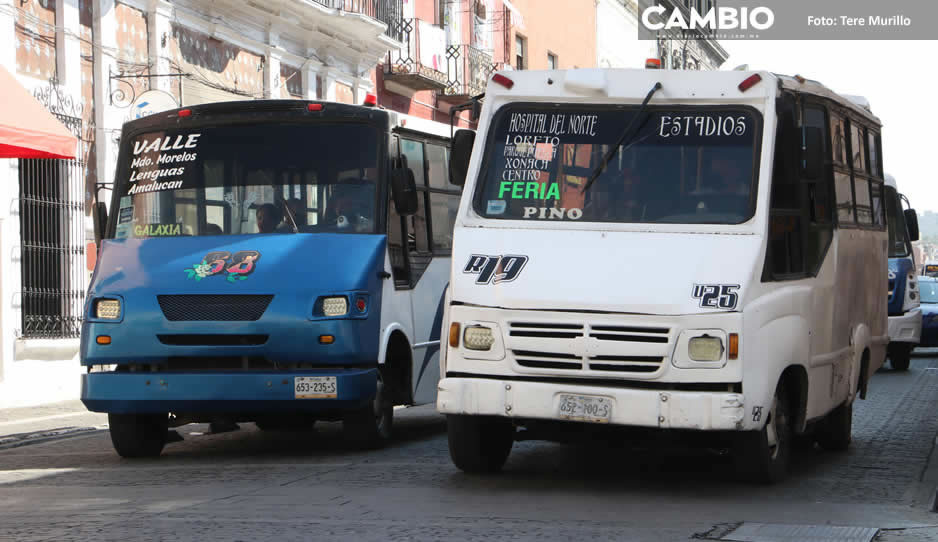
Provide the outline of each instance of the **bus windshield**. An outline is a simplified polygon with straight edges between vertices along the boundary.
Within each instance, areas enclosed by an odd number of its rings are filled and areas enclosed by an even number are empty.
[[[895,188],[888,186],[885,189],[885,202],[887,214],[887,225],[889,249],[888,257],[893,258],[906,257],[910,255],[909,248],[910,245],[907,232],[901,201]]]
[[[497,114],[488,142],[474,204],[477,212],[485,218],[633,223],[738,224],[750,219],[754,213],[760,137],[760,117],[754,110],[742,107],[689,107],[648,109],[638,120],[634,136],[616,151],[597,179],[587,187],[587,182],[638,110],[634,107],[587,106],[574,104],[528,105],[508,106]]]
[[[121,148],[124,155],[116,179],[118,213],[110,236],[120,238],[307,232],[374,233],[376,218],[376,183],[379,172],[379,131],[373,126],[347,123],[317,124],[242,124],[184,129],[176,128],[139,134]]]

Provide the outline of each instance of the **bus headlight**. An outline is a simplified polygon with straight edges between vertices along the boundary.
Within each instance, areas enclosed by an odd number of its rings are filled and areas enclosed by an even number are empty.
[[[722,359],[723,349],[721,338],[704,335],[704,336],[691,338],[688,342],[688,356],[695,361],[718,361]]]
[[[95,317],[101,319],[116,320],[120,317],[121,311],[121,304],[118,299],[108,298],[103,299],[99,299],[95,301],[94,312]]]
[[[491,328],[480,326],[471,326],[464,329],[463,341],[465,348],[478,351],[486,351],[490,350],[495,341],[495,338]]]
[[[323,315],[329,317],[342,316],[348,313],[348,303],[346,297],[342,296],[337,296],[335,297],[327,297],[322,299],[322,311]]]

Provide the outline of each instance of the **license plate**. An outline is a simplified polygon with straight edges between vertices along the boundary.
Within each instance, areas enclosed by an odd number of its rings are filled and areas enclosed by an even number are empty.
[[[332,399],[337,398],[337,378],[334,376],[318,376],[314,377],[294,377],[295,399]]]
[[[562,394],[560,397],[558,408],[558,416],[564,419],[602,423],[608,423],[610,419],[612,410],[612,399],[602,397]]]

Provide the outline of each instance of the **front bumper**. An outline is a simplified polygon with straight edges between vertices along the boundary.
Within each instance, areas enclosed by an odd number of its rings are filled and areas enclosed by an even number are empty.
[[[362,407],[376,395],[377,369],[369,368],[292,372],[281,371],[233,372],[146,373],[110,372],[82,374],[81,400],[90,411],[118,413],[235,413],[344,411]],[[295,399],[294,380],[296,376],[335,376],[337,383],[337,397],[333,399]]]
[[[610,423],[616,425],[660,428],[706,430],[735,430],[750,429],[744,426],[744,402],[742,394],[733,393],[701,392],[616,388],[598,385],[564,384],[489,378],[448,377],[441,380],[438,386],[437,410],[444,414],[462,414],[486,416],[498,416],[519,419],[563,420],[558,416],[560,394],[567,393],[605,397],[614,400]]]
[[[915,308],[900,316],[888,316],[888,334],[890,342],[905,342],[917,344],[920,342],[922,329],[922,313],[920,308]]]

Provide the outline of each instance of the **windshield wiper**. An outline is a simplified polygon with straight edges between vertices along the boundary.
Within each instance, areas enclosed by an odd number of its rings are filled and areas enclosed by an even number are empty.
[[[648,92],[639,109],[617,142],[610,149],[603,158],[601,162],[592,173],[586,183],[582,188],[581,193],[585,193],[593,183],[605,169],[611,159],[621,146],[626,143],[634,136],[633,129],[638,119],[644,116],[644,112],[648,103],[653,96],[662,86],[660,82],[656,82],[652,89]]]

